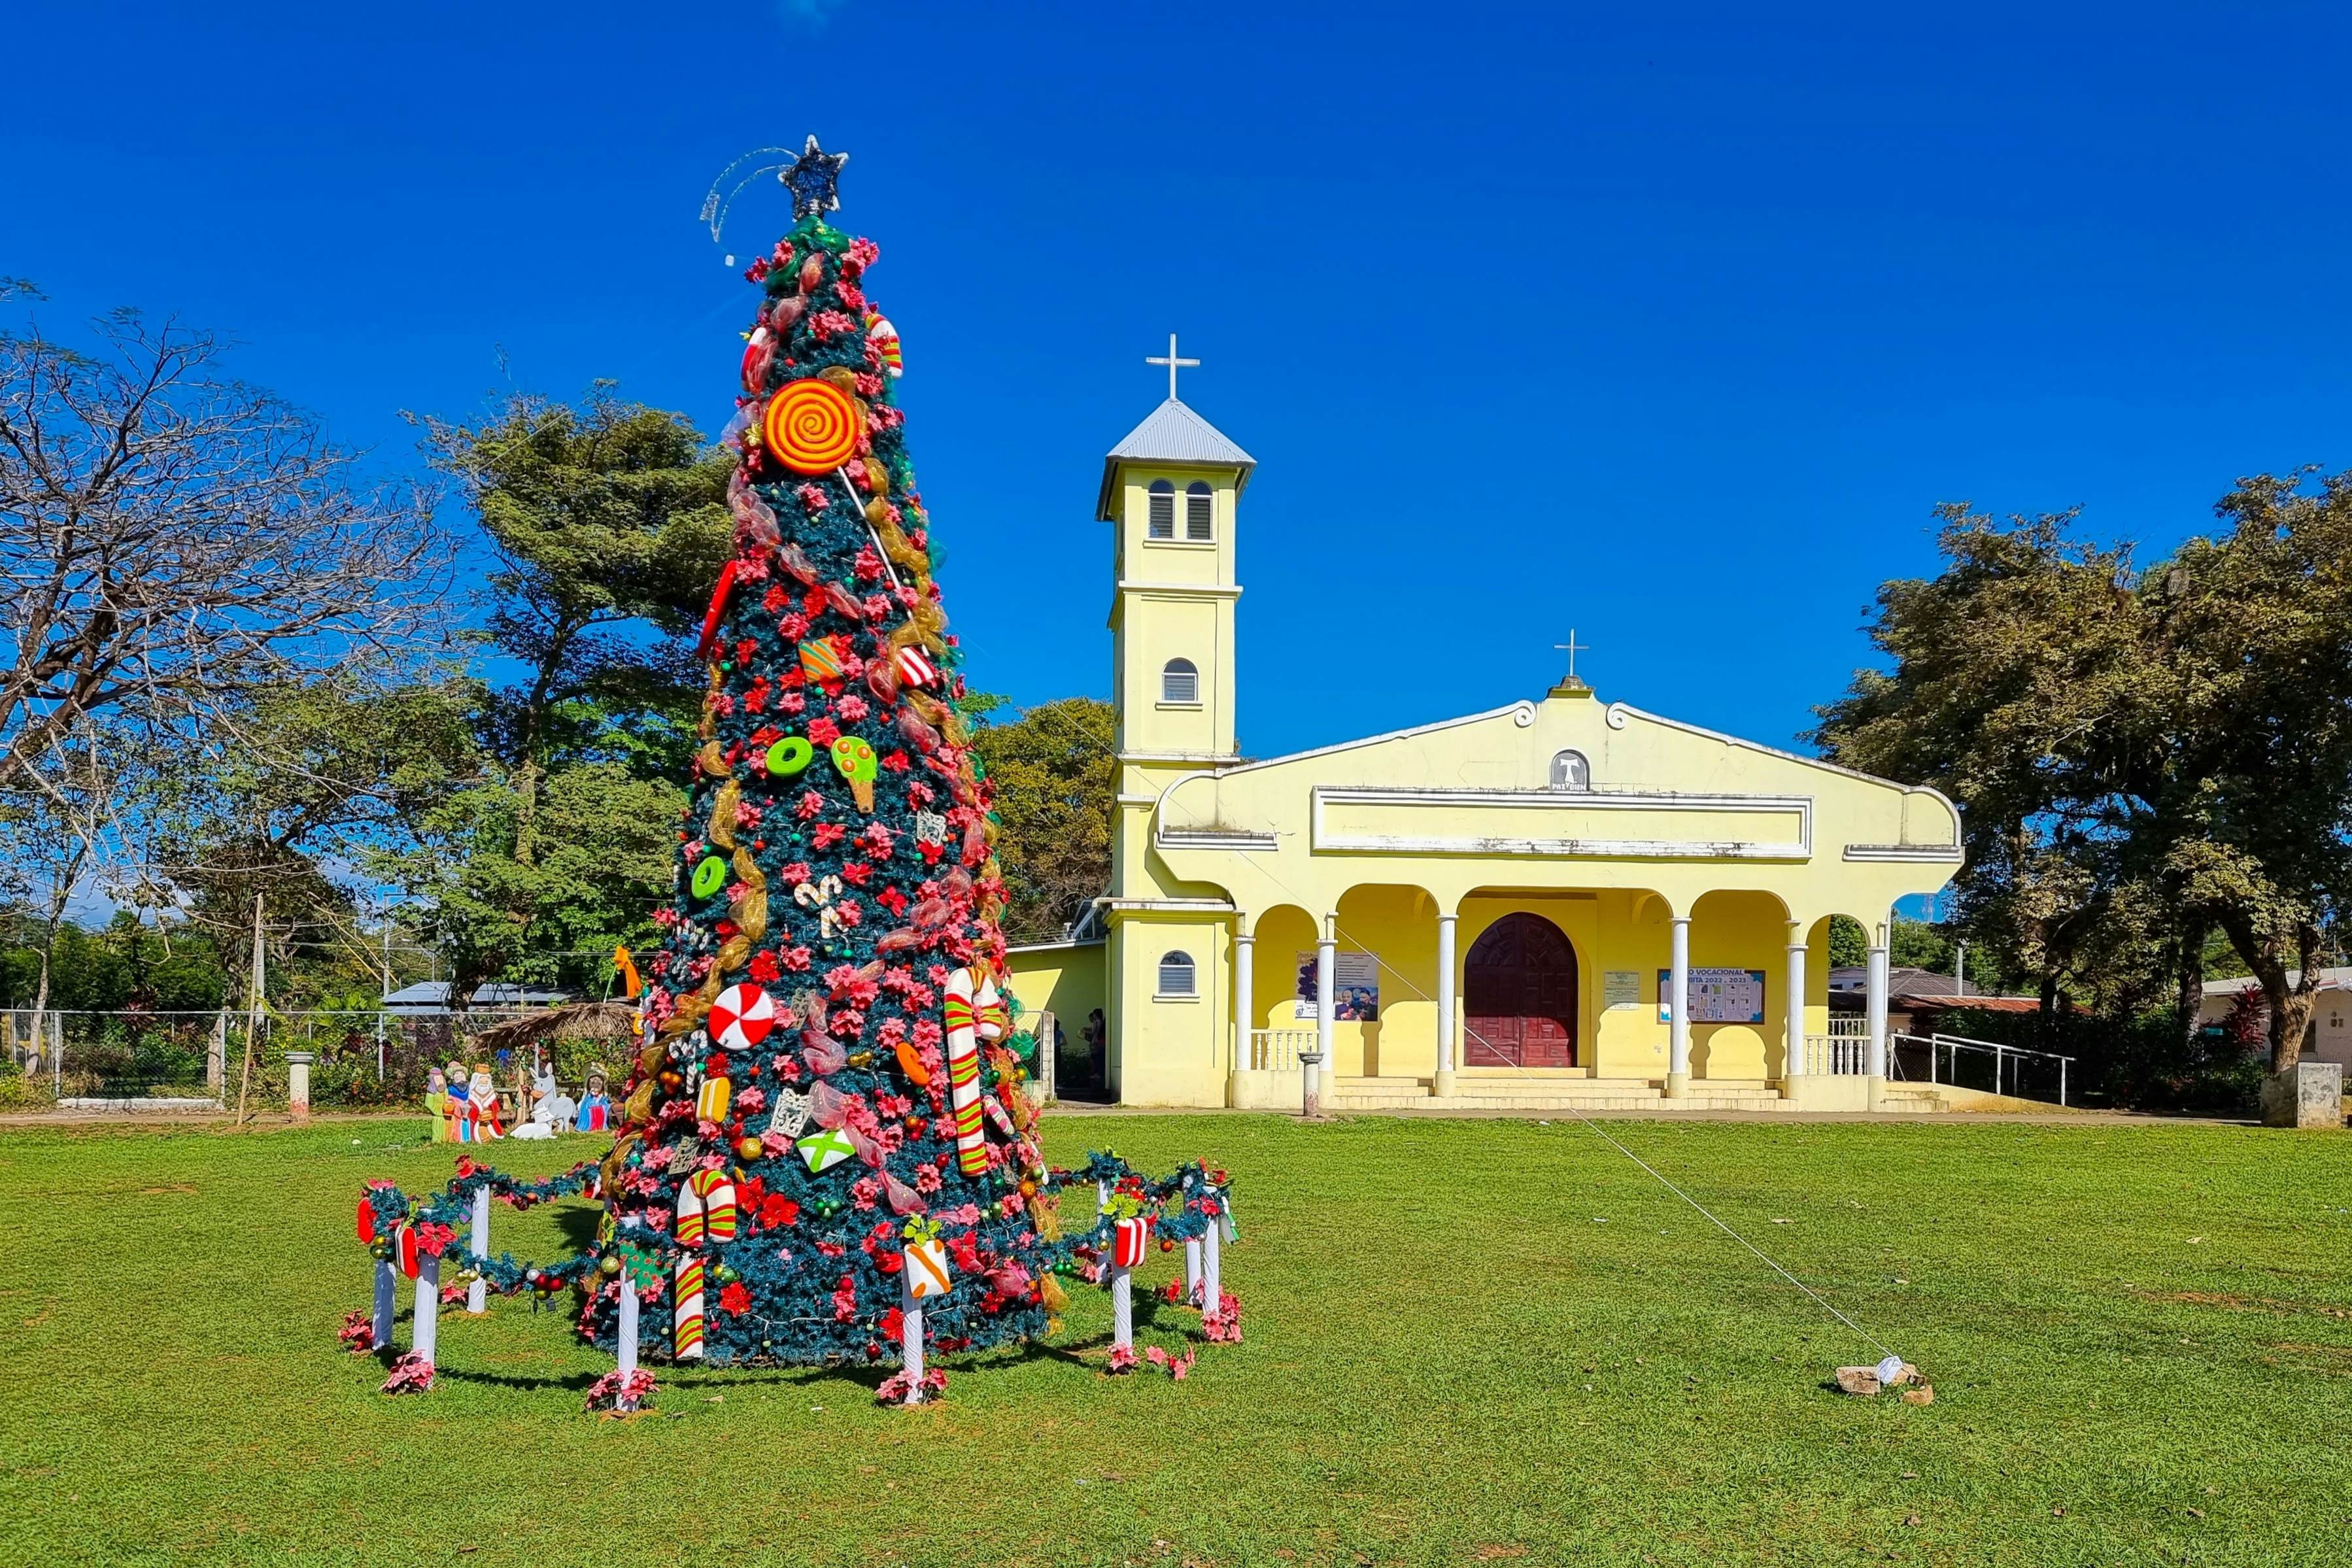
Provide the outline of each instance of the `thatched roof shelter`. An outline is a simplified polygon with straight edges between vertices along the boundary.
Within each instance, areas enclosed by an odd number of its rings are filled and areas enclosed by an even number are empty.
[[[487,1027],[469,1035],[469,1047],[489,1051],[510,1048],[520,1049],[546,1040],[565,1039],[628,1041],[634,1037],[632,1028],[638,1009],[632,1003],[595,1002],[549,1007]]]

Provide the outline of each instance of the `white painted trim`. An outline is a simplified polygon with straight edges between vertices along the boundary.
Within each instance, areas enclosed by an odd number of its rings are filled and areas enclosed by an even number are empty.
[[[1273,833],[1202,829],[1162,828],[1155,836],[1155,846],[1161,848],[1274,852],[1280,848],[1278,837]]]
[[[1097,938],[1087,940],[1031,943],[1008,946],[1005,951],[1007,955],[1072,950],[1084,947],[1099,947],[1104,945],[1106,939]]]
[[[1153,704],[1157,710],[1198,711],[1203,710],[1205,705],[1200,700],[1183,701],[1175,701],[1161,700]]]
[[[1220,764],[1238,763],[1240,759],[1234,753],[1120,752],[1115,760],[1120,763],[1183,763],[1195,765],[1195,772],[1185,776],[1214,776],[1200,772],[1198,764],[1207,763],[1213,769]]]
[[[1220,542],[1213,538],[1206,540],[1185,538],[1172,538],[1162,539],[1151,538],[1148,534],[1140,542],[1143,547],[1157,549],[1172,547],[1185,550],[1215,552]]]
[[[1852,862],[1959,864],[1963,858],[1963,851],[1958,845],[1849,845],[1843,849],[1843,859]]]
[[[1237,599],[1243,592],[1241,586],[1229,584],[1194,584],[1120,580],[1115,584],[1118,593],[1164,594]],[[1175,542],[1152,542],[1155,546],[1164,546]],[[1214,548],[1208,544],[1200,548]]]
[[[1173,994],[1154,993],[1150,999],[1156,1005],[1162,1004],[1183,1003],[1191,1004],[1202,1002],[1204,998],[1196,991],[1192,993]]]
[[[1310,842],[1314,853],[1346,852],[1524,855],[1606,858],[1808,860],[1811,856],[1812,797],[1717,794],[1700,795],[1597,791],[1580,792],[1418,788],[1380,789],[1316,786],[1310,793]],[[1746,841],[1697,843],[1633,840],[1524,839],[1376,835],[1334,836],[1326,831],[1324,808],[1327,803],[1456,807],[1483,805],[1544,809],[1702,811],[1757,814],[1797,813],[1800,823],[1800,837],[1792,843]]]
[[[1230,914],[1238,912],[1230,899],[1125,899],[1113,897],[1097,900],[1095,903],[1115,914],[1164,912],[1179,913],[1214,913]]]

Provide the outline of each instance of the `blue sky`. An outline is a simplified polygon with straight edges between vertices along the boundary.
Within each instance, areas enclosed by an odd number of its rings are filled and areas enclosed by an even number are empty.
[[[2327,73],[2352,43],[2332,8],[1738,6],[746,4],[728,7],[17,5],[6,26],[17,98],[0,122],[0,271],[38,282],[54,320],[131,302],[234,332],[245,374],[311,407],[390,465],[414,460],[402,408],[463,416],[506,384],[570,396],[597,376],[718,429],[752,293],[720,257],[759,251],[790,216],[772,184],[743,195],[722,247],[696,222],[705,186],[739,152],[816,132],[852,154],[839,221],[881,244],[872,290],[905,334],[910,439],[944,546],[941,576],[978,684],[1026,702],[1108,689],[1108,538],[1089,517],[1103,453],[1165,390],[1141,359],[1182,333],[1188,400],[1261,459],[1242,518],[1241,741],[1262,755],[1503,704],[1549,685],[1570,625],[1601,695],[1780,744],[1869,657],[1858,626],[1880,580],[1932,570],[1929,507],[1954,499],[2004,511],[2083,507],[2093,529],[2160,547],[2200,527],[2234,475],[2306,463],[2352,467],[2344,154],[2352,110]]]

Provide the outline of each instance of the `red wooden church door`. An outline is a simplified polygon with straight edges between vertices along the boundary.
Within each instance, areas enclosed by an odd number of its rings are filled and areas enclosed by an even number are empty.
[[[1574,1066],[1578,993],[1577,961],[1570,942],[1555,925],[1539,916],[1523,912],[1507,915],[1483,932],[1470,950],[1465,963],[1465,1065],[1549,1068]]]

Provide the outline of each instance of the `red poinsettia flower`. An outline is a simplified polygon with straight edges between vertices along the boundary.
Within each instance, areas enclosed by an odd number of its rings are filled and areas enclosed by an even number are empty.
[[[739,1280],[726,1285],[719,1293],[719,1305],[722,1310],[731,1314],[741,1314],[747,1311],[751,1303],[750,1294],[746,1287]]]

